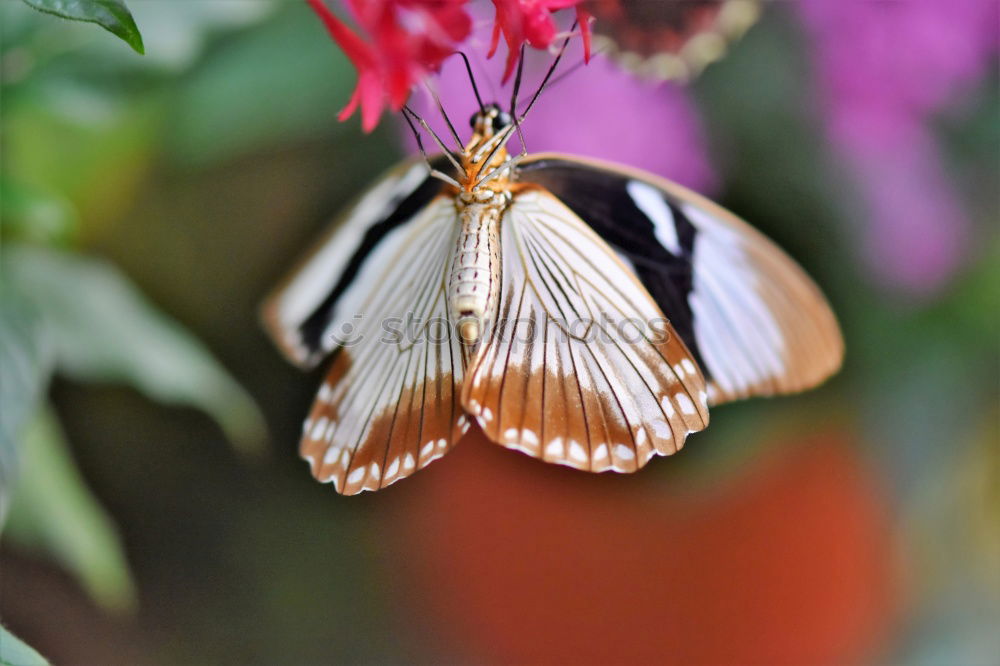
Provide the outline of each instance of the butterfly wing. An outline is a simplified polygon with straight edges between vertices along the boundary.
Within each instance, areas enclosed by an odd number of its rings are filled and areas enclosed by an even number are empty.
[[[350,292],[368,287],[357,279],[364,266],[371,262],[380,262],[393,253],[405,239],[395,231],[413,221],[416,215],[442,192],[443,182],[429,177],[427,165],[422,161],[409,160],[402,163],[384,175],[335,221],[327,234],[266,300],[262,308],[262,317],[266,329],[289,360],[302,368],[314,367],[337,346],[332,332],[355,314],[349,307],[342,307],[341,302]],[[433,168],[442,168],[446,158],[439,157],[432,161]]]
[[[651,2],[644,0],[585,0],[580,6],[594,16],[594,51],[606,52],[623,66],[647,78],[685,81],[694,77],[706,66],[724,55],[730,42],[736,40],[755,23],[761,11],[760,0],[687,0],[683,2]]]
[[[520,168],[520,181],[539,184],[551,191],[622,255],[672,322],[708,378],[710,405],[751,396],[797,392],[822,382],[839,368],[845,348],[837,322],[823,295],[803,270],[770,240],[738,218],[700,195],[652,175],[597,161],[553,154],[538,154],[524,161]]]
[[[338,492],[349,494],[378,489],[407,476],[445,454],[469,425],[458,403],[463,372],[460,346],[448,322],[447,279],[458,230],[455,203],[434,182],[425,180],[426,165],[418,164],[397,169],[360,199],[342,225],[317,248],[292,278],[265,304],[265,318],[274,337],[293,360],[308,367],[332,349],[337,352],[305,423],[299,450],[318,480],[332,483]]]
[[[556,198],[538,187],[517,194],[501,223],[501,239],[503,270],[498,322],[490,337],[470,362],[461,402],[493,441],[545,460],[591,471],[635,471],[655,454],[668,455],[680,449],[688,433],[705,428],[708,418],[704,380],[685,347],[641,284],[603,241]]]

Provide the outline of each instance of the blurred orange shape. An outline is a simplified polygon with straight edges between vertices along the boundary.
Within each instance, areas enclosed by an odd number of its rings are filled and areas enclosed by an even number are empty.
[[[796,664],[855,663],[873,655],[886,639],[894,613],[897,572],[894,546],[880,492],[845,434],[834,432],[780,448],[716,485],[671,489],[670,478],[655,471],[631,476],[593,476],[541,464],[497,447],[478,435],[468,437],[439,468],[395,494],[395,524],[406,526],[392,550],[390,564],[407,600],[406,616],[428,640],[427,650],[499,663],[727,663]]]

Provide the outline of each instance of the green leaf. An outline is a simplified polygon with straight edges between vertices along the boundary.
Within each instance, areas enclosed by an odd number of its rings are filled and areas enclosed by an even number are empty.
[[[47,386],[52,364],[52,348],[39,319],[27,304],[5,283],[0,285],[0,526],[2,526],[8,507],[8,494],[14,486],[19,465],[18,442],[25,426],[36,412],[38,401]]]
[[[135,604],[134,587],[115,526],[86,486],[73,461],[53,411],[45,408],[30,425],[22,441],[23,455],[21,477],[12,506],[5,538],[22,547],[47,552],[76,575],[91,596],[102,606],[113,609],[127,609]]]
[[[119,37],[140,54],[144,54],[144,47],[141,35],[130,12],[122,0],[22,0],[28,5],[40,11],[71,20],[95,23]]]
[[[8,246],[4,256],[4,264],[10,279],[41,313],[54,345],[58,372],[80,381],[125,383],[161,403],[194,406],[208,413],[219,423],[232,441],[248,450],[257,448],[263,443],[264,426],[263,419],[252,399],[212,356],[202,344],[177,323],[151,305],[120,271],[105,261],[52,250],[22,246]]]
[[[11,633],[0,624],[0,666],[48,666],[48,662],[36,651]]]

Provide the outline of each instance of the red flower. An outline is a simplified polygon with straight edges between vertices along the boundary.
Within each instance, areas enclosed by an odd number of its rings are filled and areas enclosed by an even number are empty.
[[[413,85],[429,72],[437,69],[441,63],[471,31],[471,19],[462,7],[466,0],[347,0],[356,20],[370,36],[370,42],[358,36],[330,11],[323,0],[307,0],[314,11],[320,16],[332,38],[343,50],[358,71],[359,79],[351,100],[338,116],[340,120],[347,119],[360,105],[363,130],[370,131],[376,126],[386,105],[397,110],[403,106]]]
[[[441,64],[471,32],[472,22],[464,7],[468,0],[344,0],[356,21],[366,34],[367,39],[361,37],[332,13],[323,0],[306,0],[322,20],[334,41],[340,46],[358,71],[358,82],[351,99],[338,116],[343,121],[360,107],[363,129],[367,132],[374,128],[386,106],[398,110],[404,105],[412,87],[430,72],[437,71]],[[548,48],[555,38],[557,30],[551,12],[575,6],[581,0],[493,0],[496,8],[496,22],[489,57],[495,52],[501,32],[509,49],[504,80],[512,73],[521,46],[526,43],[535,48]],[[585,43],[585,57],[589,59],[589,15],[578,6],[577,13]]]
[[[503,82],[507,81],[514,69],[521,46],[526,43],[535,48],[543,49],[550,46],[556,35],[556,26],[551,14],[558,10],[576,6],[581,0],[493,0],[496,10],[496,16],[492,40],[488,56],[492,58],[497,48],[501,32],[508,47],[508,53]],[[577,7],[577,14],[585,46],[585,59],[589,60],[590,43],[589,14],[581,7]]]

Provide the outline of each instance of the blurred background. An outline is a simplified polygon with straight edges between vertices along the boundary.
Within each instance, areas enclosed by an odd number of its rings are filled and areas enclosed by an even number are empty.
[[[382,492],[346,498],[313,481],[296,452],[298,435],[321,372],[304,375],[284,362],[258,326],[256,305],[339,208],[411,148],[395,117],[364,135],[357,119],[335,121],[356,83],[354,70],[304,3],[260,0],[129,1],[146,46],[143,56],[94,25],[64,21],[7,0],[0,1],[2,269],[0,499],[0,617],[7,651],[15,634],[55,664],[193,664],[366,662],[928,664],[989,664],[1000,654],[1000,465],[998,319],[1000,315],[998,5],[991,0],[874,2],[829,0],[772,3],[725,57],[687,86],[644,82],[598,56],[543,94],[525,129],[528,148],[599,156],[655,171],[708,194],[776,240],[817,279],[839,314],[848,346],[845,368],[827,384],[803,395],[722,406],[679,456],[656,460],[635,476],[589,475],[536,462],[473,435],[429,469]],[[474,105],[462,67],[449,60],[438,83],[447,108],[462,122]],[[503,63],[472,57],[484,93],[496,86]],[[534,53],[527,72],[536,83],[551,56]],[[489,27],[480,26],[468,51],[483,54]]]

